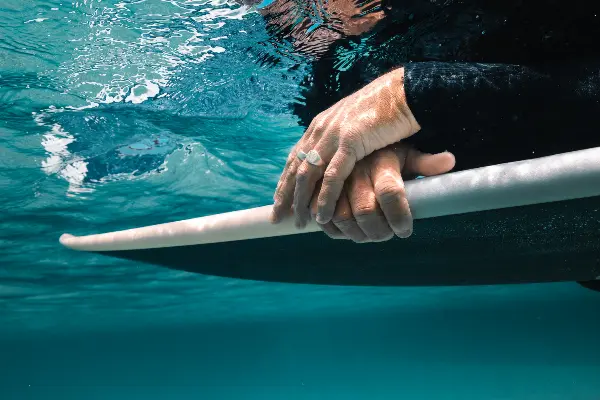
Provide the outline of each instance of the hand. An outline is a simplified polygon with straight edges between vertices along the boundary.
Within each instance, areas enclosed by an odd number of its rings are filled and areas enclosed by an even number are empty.
[[[407,106],[404,91],[404,72],[401,68],[380,77],[354,94],[343,99],[314,119],[299,142],[295,146],[289,156],[276,190],[271,221],[277,223],[293,208],[297,227],[304,227],[310,218],[309,204],[318,181],[323,178],[317,204],[317,222],[324,224],[330,221],[345,181],[351,173],[356,163],[374,151],[400,141],[416,133],[420,128],[417,122]],[[314,148],[320,157],[320,162],[315,165],[299,159],[296,154],[300,151],[307,153]]]
[[[407,145],[400,143],[377,151],[359,162],[346,182],[338,201],[331,221],[325,224],[320,224],[321,229],[332,238],[349,239],[358,243],[389,240],[395,235],[405,238],[412,234],[413,222],[411,211],[405,194],[403,178],[407,180],[420,176],[431,176],[446,173],[455,167],[455,158],[453,154],[446,152],[433,155],[421,153]],[[317,191],[311,202],[311,211],[313,218],[317,211]]]

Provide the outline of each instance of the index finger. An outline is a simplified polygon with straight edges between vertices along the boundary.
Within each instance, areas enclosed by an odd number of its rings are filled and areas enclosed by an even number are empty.
[[[301,162],[297,155],[297,151],[300,145],[296,145],[289,154],[286,164],[278,182],[278,184],[273,197],[274,203],[272,212],[270,216],[270,221],[273,223],[278,223],[290,212],[295,181],[295,173],[298,166]]]

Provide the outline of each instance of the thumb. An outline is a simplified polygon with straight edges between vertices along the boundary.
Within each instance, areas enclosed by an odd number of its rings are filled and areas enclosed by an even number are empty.
[[[448,151],[436,154],[430,154],[422,153],[415,149],[410,149],[407,156],[403,173],[412,175],[431,176],[447,173],[453,169],[456,163],[455,156]]]

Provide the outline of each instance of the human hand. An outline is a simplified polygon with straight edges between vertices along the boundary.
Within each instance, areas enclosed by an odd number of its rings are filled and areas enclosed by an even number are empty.
[[[402,238],[411,236],[413,228],[413,220],[408,201],[405,194],[403,178],[407,180],[420,176],[431,176],[446,173],[455,167],[455,156],[448,152],[431,155],[422,153],[407,145],[400,143],[377,151],[357,163],[346,183],[335,208],[332,220],[325,224],[319,224],[322,230],[332,238],[341,239],[349,239],[358,243],[384,241],[392,238],[394,234]],[[310,210],[313,218],[317,211],[318,190],[312,198]]]
[[[406,104],[404,89],[404,72],[401,68],[380,77],[352,95],[343,99],[316,117],[300,140],[291,151],[275,192],[273,212],[271,216],[271,222],[278,222],[293,208],[297,227],[304,227],[310,218],[309,205],[318,181],[322,179],[317,204],[317,222],[324,224],[331,220],[345,181],[351,173],[356,163],[374,151],[400,141],[416,133],[420,127]]]

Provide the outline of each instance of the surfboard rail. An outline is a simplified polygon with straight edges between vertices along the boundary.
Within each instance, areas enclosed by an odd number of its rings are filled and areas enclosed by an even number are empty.
[[[296,229],[291,218],[273,226],[268,220],[269,206],[125,230],[78,237],[66,234],[59,241],[68,248],[200,274],[257,281],[350,286],[446,286],[487,285],[577,281],[589,288],[597,288],[600,278],[600,147],[534,159],[457,172],[406,182],[406,192],[415,221],[415,233],[408,239],[395,238],[386,242],[358,244],[345,240],[329,240],[313,223],[303,230]]]
[[[415,220],[561,201],[600,196],[600,147],[463,171],[406,182],[406,193]],[[264,206],[256,208],[112,232],[77,237],[69,234],[64,234],[59,238],[62,245],[73,250],[83,251],[102,252],[184,246],[217,243],[309,233],[318,231],[320,227],[311,222],[305,229],[297,229],[290,217],[277,224],[271,224],[268,219],[272,206]]]

